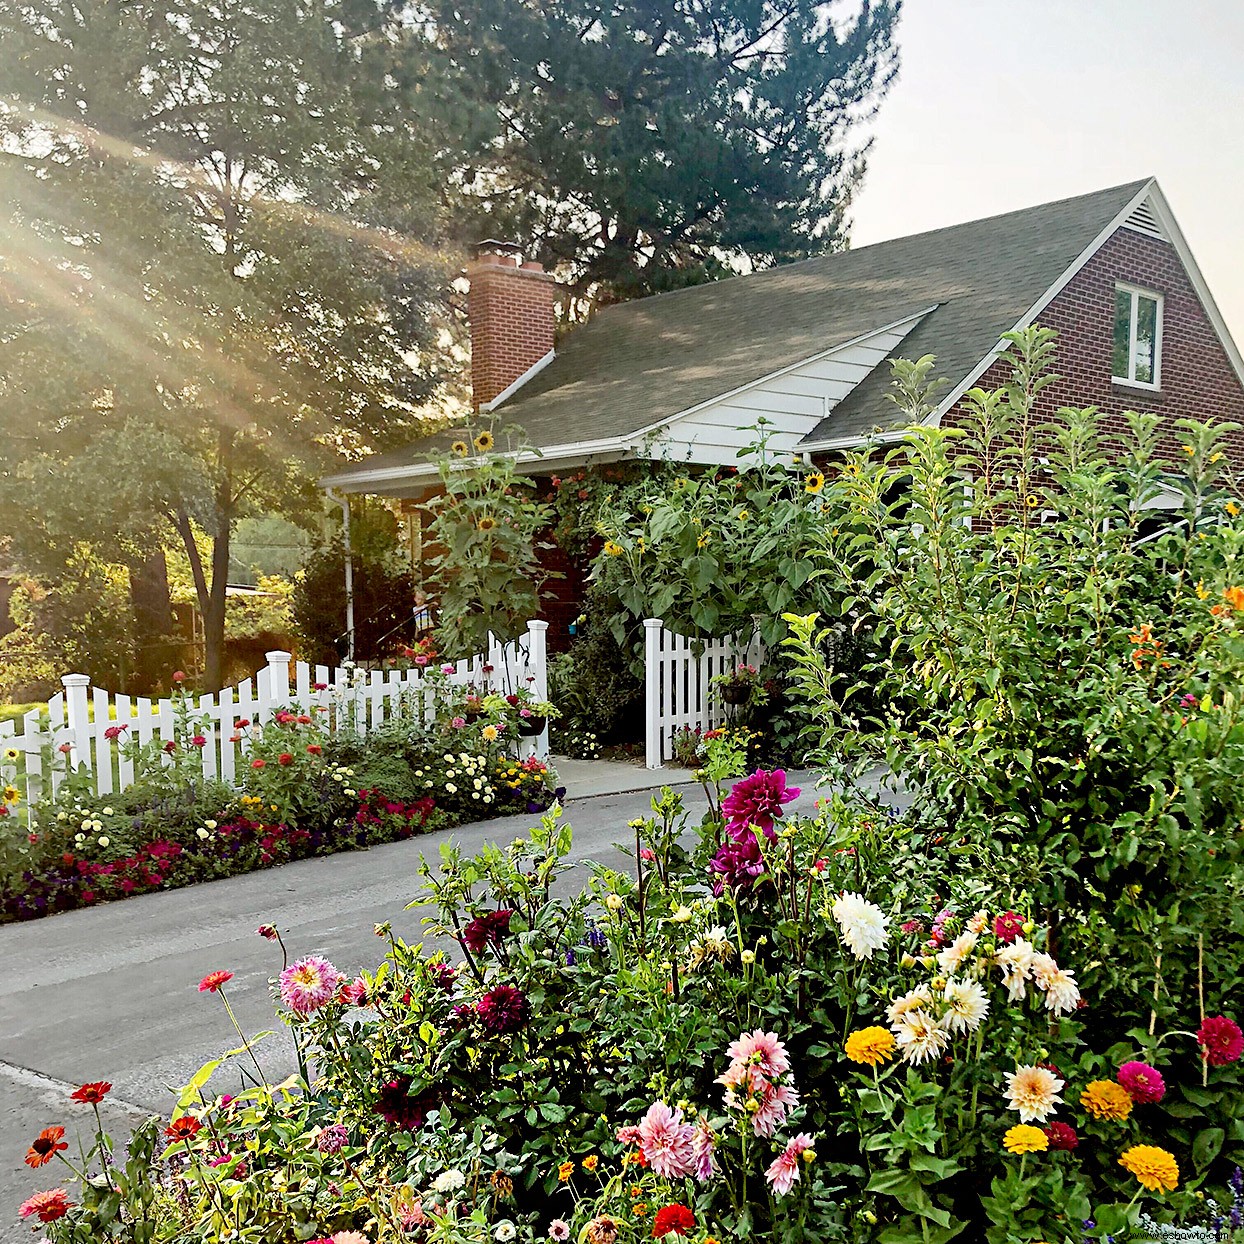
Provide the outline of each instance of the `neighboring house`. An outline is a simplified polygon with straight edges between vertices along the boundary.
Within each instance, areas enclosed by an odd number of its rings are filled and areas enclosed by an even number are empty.
[[[475,405],[505,424],[518,424],[542,456],[530,461],[529,473],[543,475],[624,460],[672,460],[704,465],[735,464],[760,415],[770,422],[771,447],[818,462],[845,448],[899,437],[904,416],[888,398],[891,358],[933,355],[950,385],[929,423],[948,424],[961,417],[963,393],[974,386],[994,387],[1005,378],[1001,334],[1036,322],[1058,329],[1058,382],[1041,395],[1044,407],[1095,405],[1119,420],[1126,409],[1244,422],[1244,362],[1154,178],[1111,189],[605,308],[554,348],[555,282],[535,264],[521,262],[509,245],[485,244],[468,272]],[[371,458],[322,482],[345,492],[415,497],[433,488],[438,474],[420,443]],[[1235,464],[1244,468],[1244,431],[1229,442]]]

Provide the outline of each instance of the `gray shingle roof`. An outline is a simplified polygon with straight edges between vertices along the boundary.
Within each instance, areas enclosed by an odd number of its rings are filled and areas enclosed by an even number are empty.
[[[533,445],[540,449],[625,436],[936,304],[902,343],[903,356],[937,355],[937,372],[955,383],[963,379],[1146,184],[1145,180],[1014,212],[612,306],[566,336],[554,360],[499,409],[500,419],[521,425]],[[897,408],[887,400],[889,369],[881,364],[808,436],[807,441],[864,433],[896,422]],[[421,444],[360,463],[362,470],[420,460]]]

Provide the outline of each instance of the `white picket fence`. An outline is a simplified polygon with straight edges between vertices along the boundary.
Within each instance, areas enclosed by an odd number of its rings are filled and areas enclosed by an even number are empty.
[[[759,668],[764,656],[758,638],[724,637],[701,640],[702,650],[697,657],[693,640],[665,629],[661,619],[645,619],[646,764],[649,769],[661,768],[674,755],[673,738],[684,728],[707,730],[723,724],[726,714],[719,696],[710,683],[712,677],[730,672],[739,663],[749,663]]]
[[[361,670],[294,663],[288,651],[267,652],[267,666],[237,686],[185,700],[134,698],[91,686],[87,675],[69,674],[61,679],[65,689],[41,708],[27,713],[20,722],[0,721],[0,784],[24,785],[28,806],[34,806],[50,789],[54,795],[70,770],[87,769],[97,795],[122,791],[134,782],[134,763],[126,743],[176,740],[179,714],[190,717],[205,740],[200,750],[203,777],[233,784],[252,742],[250,728],[235,729],[239,720],[263,726],[279,711],[297,706],[331,734],[354,731],[364,735],[397,716],[432,721],[436,711],[436,680],[426,678],[423,669]],[[525,687],[537,701],[547,699],[546,621],[530,621],[525,635],[505,646],[490,640],[488,652],[457,662],[445,682],[506,694]],[[548,755],[547,728],[540,736],[520,741],[521,755]]]

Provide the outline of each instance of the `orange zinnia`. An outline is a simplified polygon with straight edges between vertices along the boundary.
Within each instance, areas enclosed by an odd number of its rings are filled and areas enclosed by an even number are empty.
[[[30,1147],[24,1159],[26,1164],[33,1168],[39,1168],[50,1162],[55,1156],[57,1152],[68,1149],[68,1144],[63,1142],[64,1128],[57,1126],[44,1129]]]
[[[70,1096],[73,1101],[84,1104],[97,1104],[101,1102],[113,1086],[110,1082],[88,1082],[73,1091]]]
[[[1240,612],[1244,612],[1244,588],[1238,586],[1234,586],[1224,590],[1223,596],[1232,609]]]

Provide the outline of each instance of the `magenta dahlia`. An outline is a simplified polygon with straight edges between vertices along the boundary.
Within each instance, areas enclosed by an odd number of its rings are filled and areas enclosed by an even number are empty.
[[[729,831],[744,830],[751,826],[761,828],[770,840],[775,839],[774,821],[783,815],[782,806],[798,797],[801,789],[786,787],[786,771],[778,769],[769,772],[762,769],[736,783],[721,805]]]
[[[757,838],[749,829],[740,837],[728,836],[710,863],[710,870],[714,874],[713,885],[714,894],[721,895],[727,886],[733,889],[750,886],[765,870],[765,865]]]

